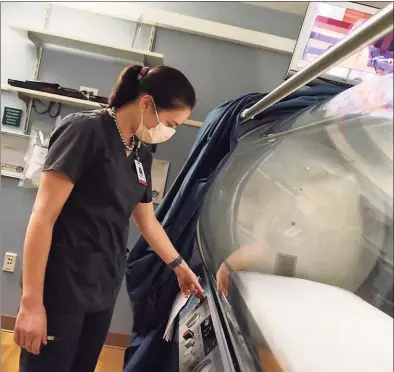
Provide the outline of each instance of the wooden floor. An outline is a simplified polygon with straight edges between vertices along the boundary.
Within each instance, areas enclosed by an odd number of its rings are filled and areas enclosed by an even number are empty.
[[[18,372],[19,370],[18,366],[19,358],[19,348],[15,344],[13,340],[13,332],[1,331],[1,372]],[[123,369],[123,364],[124,350],[118,348],[106,347],[106,345],[103,349],[95,371],[96,372],[121,372]]]

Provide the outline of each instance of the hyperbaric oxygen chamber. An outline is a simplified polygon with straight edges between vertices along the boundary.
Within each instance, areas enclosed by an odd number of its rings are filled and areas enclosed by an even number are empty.
[[[327,101],[306,109],[283,121],[270,124],[271,134],[267,135],[267,129],[260,126],[244,135],[207,193],[199,220],[199,246],[206,266],[223,294],[218,296],[234,349],[239,354],[238,363],[243,365],[241,371],[309,372],[392,371],[393,365],[393,207],[393,76],[389,75],[360,84]]]
[[[200,221],[203,238],[209,248],[210,264],[213,272],[237,250],[244,250],[246,256],[250,255],[252,262],[250,266],[241,268],[263,273],[297,277],[335,286],[357,293],[363,290],[378,262],[382,257],[392,265],[393,249],[388,230],[392,229],[393,150],[392,85],[392,76],[384,77],[385,84],[380,80],[380,88],[388,89],[389,95],[383,98],[378,93],[379,105],[365,93],[365,83],[341,94],[329,101],[307,109],[282,123],[277,123],[282,129],[270,136],[263,135],[260,127],[243,137],[228,163],[218,176],[207,195]],[[363,96],[357,93],[363,90]]]

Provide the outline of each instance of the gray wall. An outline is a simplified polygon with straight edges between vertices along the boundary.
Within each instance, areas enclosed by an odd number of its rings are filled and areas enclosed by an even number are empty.
[[[261,50],[217,40],[164,29],[157,29],[155,51],[163,53],[166,64],[180,69],[189,77],[197,92],[198,102],[191,119],[203,121],[208,112],[224,101],[245,93],[270,90],[279,84],[286,73],[291,56]],[[49,81],[55,81],[67,87],[79,89],[80,85],[98,88],[100,96],[107,94],[121,69],[125,66],[124,62],[58,48],[50,47],[45,50],[38,79]],[[180,13],[258,30],[287,37],[298,34],[302,21],[301,17],[239,3],[151,3],[149,5]],[[46,9],[44,3],[1,3],[1,67],[1,82],[6,84],[7,78],[32,79],[36,52],[32,45],[9,28],[10,23],[26,27],[43,28]],[[134,23],[54,5],[49,24],[48,30],[123,47],[131,47],[135,27]],[[2,231],[2,250],[18,253],[21,258],[25,231],[35,194],[34,190],[18,188],[16,180],[1,177],[0,224]],[[167,186],[171,185],[187,157],[197,131],[194,127],[186,126],[180,128],[174,139],[158,147],[156,158],[170,161],[170,169]],[[1,314],[16,315],[20,295],[19,282],[21,263],[19,258],[16,272],[12,274],[1,272]],[[116,306],[111,328],[112,332],[129,333],[132,325],[131,313],[124,285]],[[32,118],[34,126],[50,131],[55,121],[47,116],[34,114]],[[13,94],[2,92],[1,106],[10,105],[25,109],[24,104]],[[149,28],[144,27],[138,46],[144,47],[149,33]],[[138,236],[135,228],[130,226],[129,248]],[[62,117],[76,110],[72,107],[63,106],[61,113]]]
[[[158,35],[156,42],[156,51],[165,53],[165,61],[170,65],[180,69],[188,76],[196,89],[198,102],[192,116],[202,122],[210,110],[226,100],[235,98],[245,93],[269,91],[279,85],[283,79],[290,63],[290,56],[252,48],[245,46],[234,44],[169,30],[163,29]]]

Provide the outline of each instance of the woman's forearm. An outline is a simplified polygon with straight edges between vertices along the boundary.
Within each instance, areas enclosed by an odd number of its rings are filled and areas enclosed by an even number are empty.
[[[34,212],[33,210],[27,229],[24,246],[23,263],[23,288],[22,301],[29,301],[42,303],[43,299],[44,279],[49,252],[52,238],[53,224],[50,220],[39,212]]]
[[[160,223],[157,221],[141,229],[141,233],[150,246],[163,261],[167,264],[169,264],[179,257],[179,254],[169,239],[163,228]]]
[[[261,264],[263,257],[264,252],[261,243],[257,242],[257,243],[246,245],[241,246],[238,250],[234,251],[226,260],[226,263],[230,266],[232,270],[236,271],[251,270],[258,270],[261,268]]]

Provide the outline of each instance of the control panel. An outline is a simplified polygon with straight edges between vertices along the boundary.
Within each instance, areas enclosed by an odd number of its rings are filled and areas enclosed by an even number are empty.
[[[185,308],[180,312],[179,335],[179,372],[224,372],[223,364],[218,345],[218,341],[210,309],[211,298],[208,294],[204,299],[199,299],[194,297],[190,300]]]

